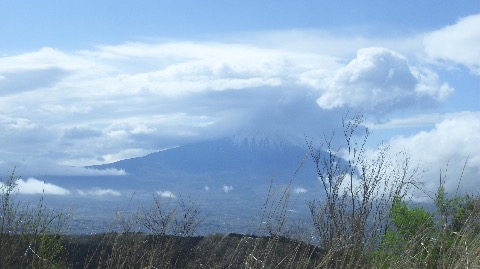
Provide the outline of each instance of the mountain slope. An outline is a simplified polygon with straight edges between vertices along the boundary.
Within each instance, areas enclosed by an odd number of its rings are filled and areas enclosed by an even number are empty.
[[[112,168],[123,169],[131,175],[151,178],[156,176],[169,175],[183,173],[199,175],[228,174],[236,174],[240,177],[251,176],[274,176],[287,177],[292,176],[306,154],[307,150],[303,148],[286,144],[282,145],[249,144],[245,142],[241,143],[235,143],[231,138],[209,141],[186,145],[150,154],[143,157],[128,159],[105,165],[94,167],[100,169]],[[311,159],[303,165],[312,170]]]

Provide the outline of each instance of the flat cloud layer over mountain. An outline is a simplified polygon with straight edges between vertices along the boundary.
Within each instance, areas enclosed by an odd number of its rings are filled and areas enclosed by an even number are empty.
[[[476,27],[480,15],[472,15],[436,31],[387,39],[370,39],[360,35],[349,37],[314,31],[285,31],[245,34],[240,42],[238,37],[210,42],[184,41],[133,42],[114,45],[101,45],[94,48],[72,51],[46,47],[32,52],[0,56],[0,168],[5,173],[15,167],[24,174],[105,175],[122,175],[126,171],[86,169],[81,166],[106,163],[142,155],[190,142],[235,135],[249,139],[289,139],[296,142],[303,141],[304,135],[314,137],[337,130],[345,113],[362,113],[379,127],[400,112],[420,114],[429,113],[440,107],[459,91],[442,75],[452,68],[467,68],[475,76],[479,75],[480,58],[476,46],[480,41]],[[474,148],[479,118],[478,110],[447,114],[449,118],[434,122],[435,128],[416,134],[397,137],[391,141],[394,147],[410,149],[420,161],[442,165],[449,160],[470,156],[466,187],[479,175],[480,150]],[[302,40],[291,40],[292,34]]]

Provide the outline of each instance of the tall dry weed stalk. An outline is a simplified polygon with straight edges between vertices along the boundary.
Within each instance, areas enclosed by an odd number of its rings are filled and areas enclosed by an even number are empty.
[[[361,264],[366,262],[365,254],[374,248],[380,237],[389,225],[388,212],[392,205],[393,197],[398,196],[404,197],[411,186],[417,186],[417,168],[411,167],[409,157],[404,155],[401,161],[389,159],[389,146],[380,144],[376,152],[367,152],[366,144],[370,134],[369,130],[365,128],[362,133],[364,117],[356,116],[349,120],[343,120],[343,129],[344,145],[337,146],[333,143],[335,134],[334,132],[331,137],[324,137],[324,143],[316,148],[311,141],[309,147],[326,199],[309,202],[310,212],[319,242],[319,247],[328,251],[323,265],[345,268],[351,266],[357,267]]]

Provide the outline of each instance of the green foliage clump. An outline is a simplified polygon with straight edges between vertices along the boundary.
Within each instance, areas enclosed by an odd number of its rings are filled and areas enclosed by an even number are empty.
[[[478,264],[480,251],[480,195],[475,198],[469,195],[456,195],[450,198],[445,191],[443,184],[440,184],[434,199],[436,213],[429,213],[425,209],[418,207],[409,208],[406,202],[397,197],[394,198],[392,207],[389,211],[389,218],[391,225],[382,237],[379,245],[372,253],[372,264],[381,268],[397,268],[401,267],[426,268],[442,268],[467,267],[471,264]],[[473,259],[470,257],[478,257]]]
[[[428,251],[429,246],[432,242],[434,232],[434,221],[433,214],[426,211],[425,209],[417,207],[409,208],[406,202],[401,200],[399,196],[394,197],[392,208],[389,210],[389,217],[391,220],[391,225],[382,237],[381,242],[377,249],[373,253],[375,258],[384,261],[380,268],[389,268],[398,261],[405,258],[406,253],[415,253],[416,258],[422,260],[429,254]]]
[[[436,195],[434,200],[438,213],[440,217],[440,224],[442,225],[442,229],[448,230],[452,232],[460,232],[469,222],[469,218],[473,216],[476,209],[475,204],[475,200],[472,196],[468,194],[462,195],[456,195],[450,199],[445,191],[444,184],[440,184]],[[474,229],[478,231],[479,226],[474,227]]]

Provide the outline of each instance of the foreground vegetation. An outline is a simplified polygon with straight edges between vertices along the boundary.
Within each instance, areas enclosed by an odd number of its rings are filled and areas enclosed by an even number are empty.
[[[416,167],[410,167],[409,156],[401,155],[404,159],[390,159],[387,146],[380,146],[375,154],[367,154],[365,144],[369,134],[367,129],[360,137],[362,117],[356,117],[344,124],[344,143],[342,147],[335,145],[333,137],[324,139],[324,143],[318,147],[309,142],[309,151],[302,163],[310,159],[314,160],[325,195],[325,199],[309,202],[311,225],[306,229],[295,229],[288,225],[289,186],[278,188],[272,184],[264,203],[259,212],[259,235],[219,234],[202,237],[194,235],[204,219],[199,206],[192,199],[182,198],[175,203],[155,197],[153,207],[128,215],[119,215],[116,223],[121,227],[120,231],[93,235],[77,236],[67,235],[69,216],[48,209],[42,199],[35,205],[25,205],[16,200],[16,183],[18,179],[13,172],[6,180],[0,181],[0,268],[7,268],[476,268],[480,267],[480,196],[476,194],[447,194],[444,188],[446,175],[441,175],[437,193],[430,199],[436,209],[428,211],[408,200],[410,190],[422,190]]]

